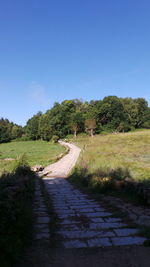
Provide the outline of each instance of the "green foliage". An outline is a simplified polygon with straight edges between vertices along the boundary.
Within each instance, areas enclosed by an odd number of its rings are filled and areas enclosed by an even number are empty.
[[[35,176],[28,166],[23,165],[18,167],[14,173],[3,175],[0,180],[0,233],[0,261],[1,265],[6,267],[13,266],[16,261],[21,255],[24,248],[28,246],[30,241],[32,237],[32,205],[34,193],[34,184]]]
[[[1,118],[0,121],[0,143],[3,143],[8,142],[14,139],[21,137],[23,133],[23,129],[22,127],[12,123],[13,122],[9,122],[9,120]]]
[[[94,173],[89,172],[88,165],[88,163],[86,166],[82,166],[83,165],[85,165],[85,161],[84,164],[82,162],[81,167],[75,168],[71,176],[70,175],[70,180],[79,185],[82,187],[86,187],[89,191],[103,193],[109,191],[109,192],[118,189],[118,183],[119,181],[119,187],[123,186],[125,178],[131,178],[131,176],[130,171],[126,168],[121,168],[112,169],[103,167],[98,169],[94,171]]]
[[[27,124],[25,130],[28,137],[32,140],[38,140],[40,136],[39,135],[39,124],[40,118],[42,115],[41,111],[40,113],[39,111],[37,114],[32,117],[32,118],[27,121]]]
[[[7,120],[1,119],[0,122],[0,142],[7,142],[13,139],[28,138],[31,140],[36,140],[41,139],[47,141],[51,140],[52,136],[56,135],[60,138],[65,138],[69,134],[73,133],[75,138],[79,134],[86,131],[92,135],[94,131],[97,135],[103,132],[126,132],[131,130],[145,127],[146,128],[150,128],[150,109],[147,102],[144,98],[139,98],[135,99],[129,98],[119,98],[116,96],[109,96],[101,100],[92,100],[89,102],[83,102],[77,99],[69,100],[65,100],[61,103],[54,103],[53,107],[44,114],[39,112],[27,121],[26,125],[23,130],[20,126],[15,125],[11,123]],[[88,120],[93,120],[94,124],[91,129],[87,124]],[[25,136],[23,135],[25,130]]]
[[[55,143],[58,143],[59,137],[55,135],[52,137],[52,141]]]
[[[94,132],[98,134],[102,132],[125,132],[129,131],[134,128],[140,128],[144,126],[148,128],[150,124],[150,111],[147,104],[146,100],[142,98],[135,99],[129,98],[119,98],[115,96],[109,96],[101,100],[92,101],[88,102],[82,102],[76,99],[70,100],[66,100],[61,103],[55,103],[53,107],[44,114],[40,116],[39,122],[37,127],[32,127],[37,129],[38,135],[34,134],[29,136],[33,139],[40,138],[47,141],[51,140],[52,136],[55,135],[59,136],[59,138],[64,138],[69,134],[73,133],[75,138],[79,134],[87,131],[92,136]],[[27,124],[28,125],[30,121],[35,120],[36,115],[31,118]],[[90,126],[90,120],[94,123],[91,129]],[[36,121],[37,123],[37,116]]]
[[[89,118],[91,119],[86,119],[85,122],[85,127],[87,132],[92,136],[93,136],[93,132],[96,127],[96,122],[95,118]]]

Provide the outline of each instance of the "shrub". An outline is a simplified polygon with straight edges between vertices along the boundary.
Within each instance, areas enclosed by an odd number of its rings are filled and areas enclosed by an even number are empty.
[[[59,139],[60,138],[56,135],[52,136],[52,141],[55,143],[57,143]]]
[[[12,266],[21,254],[23,249],[28,245],[30,240],[32,236],[32,205],[34,193],[34,186],[35,174],[31,171],[29,167],[24,165],[23,166],[19,165],[15,172],[10,174],[5,174],[1,177],[0,182],[0,243],[0,260],[1,266]]]

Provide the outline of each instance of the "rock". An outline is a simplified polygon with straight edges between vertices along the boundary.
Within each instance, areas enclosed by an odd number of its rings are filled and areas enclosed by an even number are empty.
[[[36,172],[43,171],[44,167],[41,165],[36,165],[32,167],[32,170]]]
[[[6,158],[3,160],[8,161],[16,160],[13,158]]]

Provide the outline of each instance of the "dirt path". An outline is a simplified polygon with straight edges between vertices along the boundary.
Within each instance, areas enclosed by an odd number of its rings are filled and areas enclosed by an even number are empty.
[[[42,173],[41,173],[42,175],[45,174],[49,177],[60,177],[62,178],[67,177],[70,171],[74,166],[75,165],[81,151],[81,149],[72,144],[61,141],[59,143],[62,145],[67,146],[69,149],[69,153],[62,158],[58,161],[57,162],[50,165],[46,167]]]
[[[65,266],[69,267],[82,266],[115,266],[142,267],[149,266],[150,254],[150,249],[141,246],[145,240],[145,238],[139,235],[139,229],[117,215],[113,211],[111,212],[103,202],[98,202],[89,198],[89,197],[73,187],[64,177],[66,177],[71,169],[75,164],[80,153],[80,149],[71,144],[67,144],[71,150],[67,155],[57,162],[46,168],[45,172],[51,172],[44,180],[45,188],[52,201],[53,207],[58,219],[55,226],[58,239],[57,246],[54,248],[50,247],[51,239],[52,237],[48,230],[48,226],[50,218],[48,217],[42,197],[38,187],[38,194],[36,194],[35,211],[36,209],[37,220],[35,225],[36,229],[36,233],[35,240],[31,249],[30,249],[23,262],[20,266],[44,267],[53,266]]]

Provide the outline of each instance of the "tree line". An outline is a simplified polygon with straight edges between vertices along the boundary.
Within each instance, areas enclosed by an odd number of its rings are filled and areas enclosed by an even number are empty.
[[[115,96],[109,96],[101,100],[93,100],[89,102],[84,102],[78,99],[66,100],[61,103],[54,103],[53,107],[43,114],[39,112],[27,121],[25,131],[28,137],[33,140],[41,139],[49,141],[55,136],[62,138],[72,133],[73,133],[76,137],[77,133],[81,133],[86,132],[92,136],[94,132],[99,135],[102,132],[126,132],[134,129],[141,128],[150,128],[150,109],[147,102],[144,98],[119,98]]]
[[[7,119],[1,118],[0,121],[0,143],[8,142],[14,139],[21,138],[24,132],[23,127],[13,123],[14,122],[11,122]]]
[[[7,120],[2,118],[0,121],[0,142],[7,142],[18,138],[34,140],[42,139],[48,141],[55,137],[63,138],[70,134],[74,134],[75,137],[79,133],[83,133],[85,132],[92,136],[94,133],[99,134],[105,132],[125,132],[139,128],[150,128],[150,109],[147,102],[144,98],[119,98],[115,96],[109,96],[101,100],[92,100],[88,102],[86,101],[84,102],[78,99],[66,100],[61,103],[54,103],[53,107],[45,112],[45,113],[39,112],[28,120],[25,127],[23,128]]]

